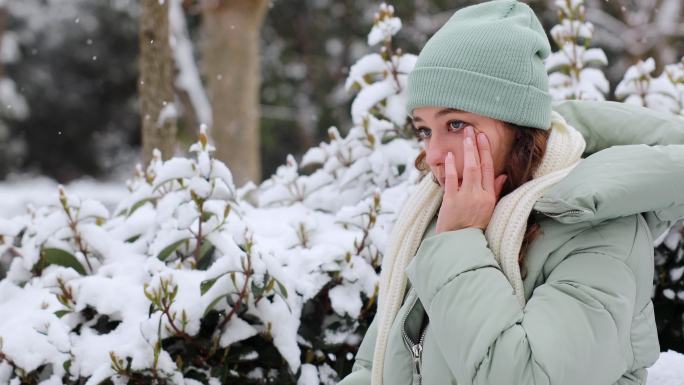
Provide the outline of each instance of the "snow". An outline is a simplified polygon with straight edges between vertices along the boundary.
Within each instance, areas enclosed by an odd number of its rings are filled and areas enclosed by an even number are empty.
[[[8,218],[25,213],[29,204],[35,207],[53,205],[58,205],[57,182],[47,177],[30,175],[15,175],[0,183],[0,217]],[[66,191],[84,199],[95,199],[107,207],[114,207],[128,192],[125,186],[117,181],[98,181],[86,177],[72,182],[64,186]]]
[[[401,20],[397,17],[393,17],[394,13],[394,7],[383,2],[379,5],[379,10],[374,17],[375,20],[372,28],[368,35],[367,40],[368,45],[372,46],[384,41],[388,41],[400,30],[402,25]]]
[[[318,373],[316,366],[309,364],[303,364],[301,368],[301,374],[298,380],[297,385],[319,385],[320,383]]]
[[[195,173],[193,161],[183,158],[173,158],[164,163],[160,170],[157,171],[157,175],[154,181],[153,185],[155,189],[160,187],[164,183],[180,178],[188,178],[194,176]]]
[[[169,15],[170,45],[172,49],[174,60],[179,71],[176,80],[176,85],[187,93],[200,123],[208,127],[212,126],[212,113],[211,106],[203,86],[193,53],[193,48],[182,7],[182,0],[171,0],[169,4]]]
[[[227,323],[225,330],[221,336],[220,341],[220,346],[226,347],[234,343],[251,337],[257,334],[259,332],[256,329],[246,322],[236,316]]]
[[[357,318],[363,305],[361,299],[358,295],[358,290],[353,287],[345,285],[339,285],[330,290],[329,295],[331,301],[331,305],[337,314],[343,316],[346,314],[353,318]]]
[[[375,24],[368,36],[367,40],[369,45],[374,45],[384,41],[398,32],[401,28],[401,19],[394,17],[382,20]]]
[[[593,25],[581,16],[584,12],[583,0],[574,0],[568,3],[564,0],[556,1],[562,21],[551,29],[550,33],[553,39],[560,48],[558,52],[551,53],[544,61],[545,67],[549,75],[549,91],[554,100],[576,99],[593,100],[604,100],[609,91],[609,83],[602,71],[592,67],[604,66],[608,64],[607,58],[603,50],[599,48],[585,48],[585,42],[590,42],[594,30]]]
[[[315,147],[308,150],[303,156],[301,163],[301,167],[306,167],[310,165],[319,165],[324,164],[327,158],[326,153],[321,147]]]
[[[684,71],[684,62],[667,65],[662,73],[654,78],[655,63],[654,59],[650,57],[643,61],[639,61],[634,65],[628,68],[623,78],[616,87],[615,94],[617,98],[622,99],[626,102],[645,106],[660,111],[676,114],[681,114],[684,110],[684,83],[681,75]]]
[[[156,124],[157,127],[162,127],[167,121],[176,119],[178,116],[178,112],[176,107],[174,103],[166,103],[162,109],[159,113],[158,118]]]
[[[273,342],[289,365],[291,370],[296,373],[300,366],[300,356],[301,352],[297,343],[297,331],[301,322],[298,317],[283,317],[283,314],[291,314],[282,297],[276,296],[273,302],[260,302],[250,308],[249,312],[257,316],[270,326],[271,333],[273,337]],[[302,311],[299,307],[292,310],[296,312]]]
[[[684,354],[669,350],[665,352],[661,352],[660,357],[652,367],[648,368],[647,385],[681,385],[684,378]]]
[[[392,56],[389,61],[385,61],[379,54],[371,54],[364,57],[350,69],[350,76],[347,81],[346,88],[350,88],[355,84],[361,88],[359,92],[352,103],[352,120],[359,125],[368,115],[369,110],[373,107],[379,107],[379,101],[386,100],[386,107],[381,108],[390,121],[401,127],[406,121],[406,86],[408,74],[415,63],[415,56],[407,54],[399,56]],[[364,76],[368,76],[381,79],[370,84],[364,80]]]
[[[349,74],[345,83],[345,89],[349,90],[355,82],[362,86],[370,84],[363,78],[367,74],[373,74],[382,73],[387,68],[384,60],[380,54],[374,53],[373,54],[369,54],[363,57],[350,67]]]
[[[671,281],[675,282],[680,280],[681,279],[683,274],[684,274],[684,266],[676,268],[670,270],[670,277]]]

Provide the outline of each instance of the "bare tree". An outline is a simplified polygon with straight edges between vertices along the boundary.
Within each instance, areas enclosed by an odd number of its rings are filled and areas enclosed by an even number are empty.
[[[0,49],[2,48],[3,36],[7,27],[7,11],[6,6],[1,3],[3,2],[0,2]],[[0,80],[4,75],[4,66],[2,61],[0,57]]]
[[[249,180],[259,183],[261,176],[259,128],[260,102],[259,96],[260,80],[260,67],[259,50],[260,30],[268,5],[267,0],[205,0],[202,5],[202,26],[204,34],[203,39],[202,54],[209,98],[212,105],[212,122],[211,135],[216,144],[217,150],[216,157],[227,163],[233,173],[236,182],[239,186]]]
[[[653,57],[656,62],[656,72],[660,72],[664,65],[678,61],[678,51],[682,46],[680,42],[684,40],[684,6],[681,0],[671,0],[615,1],[587,0],[587,19],[593,23],[596,28],[593,41],[594,44],[610,51],[619,53],[616,58],[609,57],[611,65],[607,72],[608,77],[615,81],[620,79],[627,68],[638,60]]]
[[[141,0],[141,10],[139,28],[139,43],[140,51],[138,88],[141,102],[143,161],[146,165],[150,161],[154,147],[161,151],[164,160],[174,155],[176,143],[176,110],[174,102],[174,87],[173,61],[169,41],[169,2],[157,0]]]

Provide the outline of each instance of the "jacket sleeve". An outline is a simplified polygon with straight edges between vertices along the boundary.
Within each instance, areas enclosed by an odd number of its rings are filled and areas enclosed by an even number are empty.
[[[556,111],[572,126],[582,133],[586,141],[585,154],[590,154],[615,145],[644,144],[652,145],[679,144],[684,144],[684,120],[680,116],[665,112],[658,111],[638,105],[612,101],[565,100],[561,101],[552,101],[552,108]]]
[[[371,385],[371,370],[375,344],[377,335],[377,322],[378,318],[376,315],[371,322],[361,343],[357,352],[351,373],[341,380],[337,385]]]
[[[569,253],[549,272],[545,282],[535,288],[534,293],[523,308],[515,297],[512,287],[495,260],[482,230],[475,228],[440,233],[425,238],[406,271],[428,313],[437,344],[459,385],[485,385],[504,384],[603,385],[615,383],[633,362],[626,355],[631,352],[629,336],[636,294],[635,276],[625,261],[626,255],[614,255],[617,249],[599,233],[589,237],[595,244],[582,244]],[[625,247],[628,253],[635,238],[631,238]],[[627,237],[635,235],[633,231]]]

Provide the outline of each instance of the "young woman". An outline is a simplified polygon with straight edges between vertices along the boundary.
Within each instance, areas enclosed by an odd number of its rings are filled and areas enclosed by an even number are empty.
[[[496,0],[461,9],[426,43],[408,80],[408,110],[424,148],[415,165],[427,174],[404,203],[383,258],[377,313],[359,347],[352,373],[342,380],[341,385],[476,384],[567,384],[578,385],[645,384],[647,369],[660,355],[651,297],[654,271],[653,243],[684,211],[684,119],[621,103],[572,101],[551,104],[543,61],[550,52],[550,44],[538,19],[527,5],[513,0]]]

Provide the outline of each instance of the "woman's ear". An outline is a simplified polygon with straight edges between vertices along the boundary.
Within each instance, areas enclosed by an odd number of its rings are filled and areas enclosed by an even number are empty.
[[[495,178],[495,194],[497,202],[500,199],[502,191],[506,181],[508,180],[508,175],[506,174],[501,174]]]

